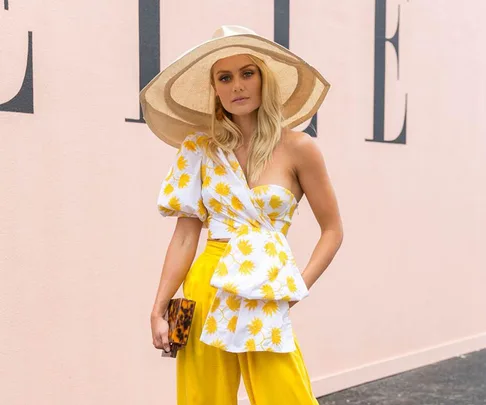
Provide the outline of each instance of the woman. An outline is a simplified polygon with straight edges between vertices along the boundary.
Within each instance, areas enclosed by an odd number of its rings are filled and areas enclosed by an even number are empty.
[[[151,320],[154,347],[170,351],[167,335],[168,325],[164,318],[168,303],[183,282],[184,297],[196,300],[196,308],[187,346],[177,356],[177,393],[179,405],[232,405],[237,403],[237,393],[241,376],[253,405],[287,404],[317,404],[297,340],[290,324],[289,308],[309,294],[309,290],[328,266],[342,243],[343,231],[337,203],[321,152],[315,143],[307,134],[289,129],[315,115],[330,86],[317,71],[289,51],[243,27],[223,25],[211,40],[189,51],[157,76],[141,93],[142,108],[149,127],[164,141],[179,148],[175,161],[161,186],[157,203],[161,214],[179,218],[166,255]],[[301,274],[285,237],[298,203],[305,193],[321,229],[321,236],[309,262]],[[208,239],[204,252],[193,262],[202,227],[208,227]]]

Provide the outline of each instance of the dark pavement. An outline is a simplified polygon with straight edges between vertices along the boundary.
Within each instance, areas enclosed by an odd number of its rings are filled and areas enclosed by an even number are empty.
[[[328,395],[319,398],[319,404],[324,405],[486,405],[486,349],[478,351],[450,359],[361,385]]]

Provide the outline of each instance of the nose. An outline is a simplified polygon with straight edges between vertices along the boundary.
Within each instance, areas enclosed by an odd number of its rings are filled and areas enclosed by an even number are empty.
[[[243,85],[240,78],[236,77],[233,82],[233,91],[235,92],[239,92],[243,90]]]

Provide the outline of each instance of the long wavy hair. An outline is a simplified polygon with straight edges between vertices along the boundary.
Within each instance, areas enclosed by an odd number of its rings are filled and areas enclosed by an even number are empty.
[[[261,104],[257,112],[257,126],[250,140],[246,176],[249,183],[257,180],[265,168],[267,163],[271,160],[272,154],[280,139],[283,126],[282,104],[280,90],[275,75],[263,60],[252,55],[247,55],[257,67],[260,72],[262,82],[261,93]],[[232,114],[223,108],[223,118],[220,122],[216,118],[216,95],[211,101],[212,109],[211,129],[206,144],[207,155],[217,163],[223,164],[217,155],[217,149],[221,148],[226,155],[243,144],[243,136],[241,131],[232,119]],[[213,76],[213,69],[211,67],[210,76],[211,84],[215,89],[215,84]]]

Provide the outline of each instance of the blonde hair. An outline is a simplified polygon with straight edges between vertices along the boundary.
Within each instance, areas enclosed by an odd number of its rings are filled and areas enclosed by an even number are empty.
[[[280,91],[275,75],[263,60],[252,55],[247,55],[258,68],[262,79],[261,104],[257,113],[257,125],[250,141],[246,176],[249,183],[257,180],[270,160],[274,150],[280,140],[283,124],[282,105]],[[223,118],[221,122],[216,119],[216,101],[214,96],[212,103],[211,129],[206,144],[206,152],[208,156],[219,164],[223,164],[217,155],[218,146],[225,154],[243,145],[243,136],[241,130],[232,120],[232,114],[223,109]],[[211,67],[211,83],[214,89],[213,71]]]

